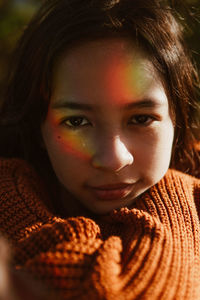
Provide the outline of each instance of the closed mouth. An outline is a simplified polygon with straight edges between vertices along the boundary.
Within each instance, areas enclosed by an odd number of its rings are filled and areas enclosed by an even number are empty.
[[[119,184],[103,185],[104,186],[93,187],[89,187],[96,199],[103,200],[109,201],[110,200],[115,200],[122,199],[128,196],[131,192],[134,184],[120,183]]]

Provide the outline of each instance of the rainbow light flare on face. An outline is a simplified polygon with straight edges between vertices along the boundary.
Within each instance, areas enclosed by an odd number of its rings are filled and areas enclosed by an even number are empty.
[[[152,82],[152,78],[149,76],[147,76],[148,70],[142,62],[141,58],[137,57],[133,58],[130,57],[130,63],[128,64],[121,59],[115,57],[110,61],[108,63],[108,68],[106,74],[105,81],[105,85],[108,87],[109,99],[112,103],[114,102],[119,104],[126,99],[135,99],[139,98],[144,95],[150,86]],[[149,64],[148,60],[146,64]]]
[[[61,115],[63,115],[63,113],[57,112],[50,109],[48,113],[47,117],[49,121],[51,133],[53,136],[53,140],[57,142],[61,147],[63,152],[65,152],[73,155],[84,160],[90,160],[93,154],[93,151],[91,151],[89,143],[88,138],[79,131],[67,129],[65,126],[60,124]]]

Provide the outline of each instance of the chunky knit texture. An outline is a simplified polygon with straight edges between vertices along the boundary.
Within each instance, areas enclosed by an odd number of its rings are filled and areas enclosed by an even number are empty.
[[[200,300],[200,228],[199,224],[200,204],[200,180],[190,176],[174,170],[169,170],[163,179],[137,199],[132,208],[124,208],[113,211],[108,215],[92,219],[81,216],[62,219],[55,216],[49,212],[43,203],[47,196],[37,175],[24,161],[16,159],[1,159],[0,164],[0,231],[12,242],[15,268],[26,270],[45,284],[58,292],[65,299],[84,299],[131,300],[135,299],[162,300],[182,299],[189,300]]]

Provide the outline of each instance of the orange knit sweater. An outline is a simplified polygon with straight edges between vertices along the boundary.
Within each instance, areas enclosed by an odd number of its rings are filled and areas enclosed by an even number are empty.
[[[44,207],[43,200],[46,196],[39,178],[28,164],[18,159],[0,159],[0,231],[12,242],[15,267],[26,270],[39,280],[60,293],[64,299],[84,299],[131,300],[135,299],[162,300],[180,299],[191,300],[200,300],[200,227],[199,223],[200,203],[200,180],[190,176],[174,170],[169,170],[162,180],[142,195],[134,204],[132,208],[124,208],[113,211],[107,215],[92,219],[81,216],[63,219],[55,216]]]

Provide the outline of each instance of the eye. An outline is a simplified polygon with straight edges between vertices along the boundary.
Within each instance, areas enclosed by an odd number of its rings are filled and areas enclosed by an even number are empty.
[[[147,115],[134,115],[136,116],[132,116],[129,121],[128,124],[139,125],[141,125],[146,126],[151,124],[155,119],[153,116]]]
[[[66,118],[62,123],[65,125],[69,126],[67,127],[71,127],[73,128],[78,127],[76,128],[86,126],[91,124],[87,119],[87,118],[80,116],[73,116]]]

